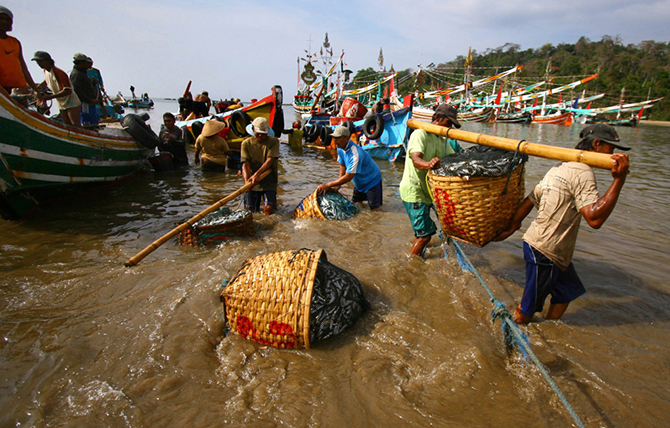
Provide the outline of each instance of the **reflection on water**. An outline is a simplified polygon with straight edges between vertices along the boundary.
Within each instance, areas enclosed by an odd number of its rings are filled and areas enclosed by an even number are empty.
[[[330,156],[308,150],[297,156],[282,144],[279,213],[270,217],[256,216],[257,236],[228,242],[214,249],[192,249],[167,243],[133,268],[124,268],[122,263],[173,227],[242,185],[236,174],[205,174],[198,169],[160,174],[147,170],[123,184],[45,207],[27,220],[1,224],[0,327],[2,334],[2,426],[210,426],[228,423],[238,426],[490,426],[496,424],[570,426],[570,418],[531,364],[504,352],[498,324],[490,324],[491,303],[476,279],[460,270],[452,255],[447,261],[437,238],[430,244],[425,261],[406,257],[413,235],[397,191],[404,165],[379,162],[384,178],[384,211],[364,211],[349,222],[291,220],[292,209],[317,186],[337,175],[338,166]],[[562,322],[538,322],[526,328],[534,349],[587,426],[663,426],[669,409],[668,379],[670,307],[668,253],[669,179],[665,163],[670,157],[665,127],[618,128],[622,141],[631,144],[631,173],[613,215],[600,231],[582,227],[574,262],[589,292],[570,306]],[[222,336],[222,309],[218,297],[220,284],[239,269],[244,260],[259,254],[303,247],[325,249],[331,262],[357,275],[373,308],[350,330],[307,351],[287,351],[261,346],[235,335]],[[484,248],[464,247],[497,298],[511,307],[520,300],[524,278],[520,232],[504,243],[493,243]],[[575,145],[580,127],[467,124],[463,129],[564,147]],[[533,158],[527,167],[526,188],[530,189],[554,162]],[[611,180],[607,171],[596,172],[602,194]],[[151,115],[157,117],[172,107],[159,103]]]

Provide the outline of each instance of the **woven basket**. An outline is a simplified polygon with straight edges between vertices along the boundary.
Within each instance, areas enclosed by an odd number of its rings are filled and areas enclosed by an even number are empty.
[[[205,224],[210,218],[224,216],[229,214],[232,211],[226,207],[209,214],[191,227],[181,231],[178,239],[179,245],[192,246],[215,246],[224,241],[234,237],[251,236],[255,234],[253,222],[253,216],[251,212],[247,211],[243,218],[218,224],[210,225]]]
[[[298,251],[286,251],[259,256],[247,261],[237,274],[227,285],[221,294],[226,319],[230,330],[262,344],[283,348],[310,348],[309,332],[310,309],[312,294],[312,289],[318,266],[323,250],[311,250],[303,249]]]
[[[321,210],[319,206],[317,195],[317,189],[308,196],[304,198],[301,202],[296,208],[293,213],[293,218],[314,218],[319,219],[326,220],[326,218]]]
[[[489,243],[502,231],[507,227],[516,209],[524,197],[524,168],[522,164],[512,172],[511,177],[505,175],[498,177],[472,177],[468,179],[457,177],[436,175],[429,171],[427,179],[443,231],[447,235],[465,242],[481,247]],[[507,191],[503,192],[507,184]]]

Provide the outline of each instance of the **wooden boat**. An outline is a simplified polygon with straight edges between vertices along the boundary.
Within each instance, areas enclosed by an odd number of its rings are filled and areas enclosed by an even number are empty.
[[[571,126],[573,119],[573,112],[564,112],[559,110],[555,112],[542,115],[535,115],[531,123],[534,124],[551,124]]]
[[[409,136],[408,120],[412,117],[412,96],[406,96],[405,101],[405,106],[398,110],[383,113],[353,122],[346,122],[352,131],[352,139],[375,159],[386,160],[393,162],[404,157]],[[331,134],[338,125],[322,125],[318,123],[308,123],[305,128],[305,137],[308,143],[305,147],[321,149],[325,147],[335,150],[331,138]]]
[[[148,109],[152,108],[154,104],[153,100],[149,99],[136,99],[136,98],[128,101],[127,106],[131,108],[139,108]]]
[[[233,151],[239,151],[243,140],[249,137],[245,128],[249,124],[257,117],[263,117],[267,119],[277,138],[280,136],[284,128],[284,118],[282,105],[283,99],[283,92],[282,87],[277,85],[271,89],[272,93],[261,99],[246,106],[233,110],[228,110],[222,113],[187,121],[180,121],[175,124],[189,133],[193,143],[206,121],[215,118],[226,121],[229,126],[231,131],[226,138],[229,148]]]
[[[501,123],[530,123],[533,119],[532,113],[527,112],[517,112],[513,113],[499,113],[494,121]]]
[[[491,121],[495,114],[495,109],[491,107],[487,107],[461,112],[459,110],[458,117],[459,121],[468,122],[482,122]],[[419,120],[430,123],[434,113],[433,109],[425,107],[414,107],[412,114],[413,118]]]
[[[128,177],[146,164],[147,158],[154,152],[139,144],[120,128],[112,135],[113,131],[95,132],[65,125],[23,108],[13,102],[6,92],[0,88],[0,213],[5,220],[25,217],[40,204],[99,185],[120,181]]]

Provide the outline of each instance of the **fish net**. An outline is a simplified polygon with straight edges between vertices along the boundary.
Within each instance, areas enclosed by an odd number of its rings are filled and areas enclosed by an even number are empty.
[[[352,217],[358,213],[358,206],[339,193],[329,190],[323,194],[318,194],[316,190],[301,201],[294,211],[293,218],[317,218],[327,220],[346,220]]]
[[[234,278],[227,283],[221,294],[227,326],[233,332],[262,344],[283,348],[310,348],[311,343],[337,335],[353,325],[369,305],[364,296],[361,284],[354,275],[328,262],[325,252],[321,250],[300,249],[296,251],[286,251],[258,256],[245,262]]]
[[[253,216],[251,212],[247,210],[232,210],[227,207],[223,207],[207,215],[190,227],[181,231],[178,240],[180,245],[195,246],[214,246],[226,240],[234,237],[249,236],[254,235],[255,231],[253,224]]]
[[[426,177],[443,232],[447,235],[465,242],[482,247],[492,241],[500,232],[506,228],[524,195],[524,166],[527,156],[489,147],[474,146],[459,153],[441,158],[440,167],[430,171]]]

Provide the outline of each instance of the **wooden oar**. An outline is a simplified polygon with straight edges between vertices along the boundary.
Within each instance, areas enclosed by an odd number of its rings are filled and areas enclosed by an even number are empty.
[[[237,197],[248,190],[252,187],[252,183],[247,183],[239,189],[212,205],[184,223],[181,224],[148,246],[143,250],[125,262],[124,265],[128,267],[134,266],[156,249],[183,230],[188,228],[208,214],[218,209],[223,205]],[[261,180],[268,176],[271,171],[269,170],[261,174],[260,178]]]
[[[189,81],[185,90],[183,97],[186,98],[190,90],[190,89],[192,82],[193,81]]]
[[[571,161],[583,163],[593,167],[611,170],[614,164],[612,158],[607,154],[581,150],[549,146],[525,141],[520,144],[518,140],[493,136],[444,127],[420,121],[411,118],[408,122],[408,126],[415,129],[423,129],[431,133],[462,141],[499,148],[510,151],[517,151],[517,146],[520,153],[556,160],[567,162]]]

